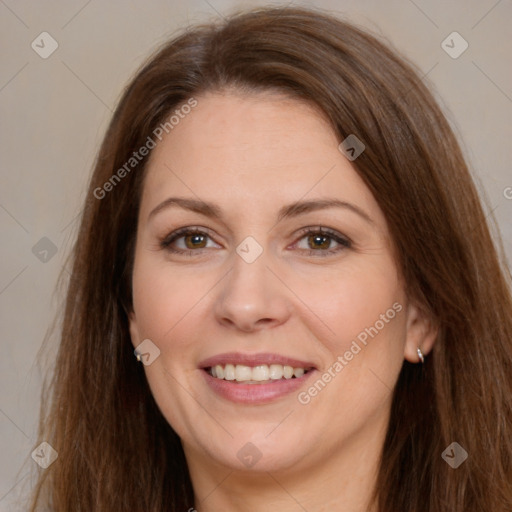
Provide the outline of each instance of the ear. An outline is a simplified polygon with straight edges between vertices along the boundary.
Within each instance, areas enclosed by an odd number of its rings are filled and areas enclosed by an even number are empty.
[[[423,308],[410,302],[407,307],[407,312],[406,341],[404,349],[404,356],[406,360],[412,363],[417,363],[420,361],[417,351],[418,347],[425,357],[432,349],[438,334],[438,327],[429,313]]]
[[[139,345],[140,341],[140,336],[138,326],[136,319],[135,313],[132,308],[129,314],[129,328],[131,339],[132,344],[135,348]]]

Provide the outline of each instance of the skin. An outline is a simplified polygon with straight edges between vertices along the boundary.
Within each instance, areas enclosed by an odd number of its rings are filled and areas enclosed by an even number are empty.
[[[151,154],[140,207],[133,277],[134,302],[129,327],[134,348],[148,338],[160,349],[160,356],[144,367],[151,390],[163,414],[181,438],[196,495],[195,508],[198,512],[248,510],[260,512],[272,505],[282,512],[302,510],[321,511],[329,509],[364,512],[373,484],[388,422],[392,393],[404,359],[418,363],[417,346],[427,355],[437,334],[419,308],[407,298],[394,258],[387,223],[374,197],[337,146],[340,142],[323,116],[312,106],[271,93],[245,95],[232,90],[197,97],[198,104],[157,146]],[[213,393],[197,365],[204,359],[225,352],[271,352],[313,362],[318,371],[315,381],[343,355],[360,332],[373,325],[396,303],[403,307],[343,368],[308,404],[300,404],[295,392],[272,403],[255,405],[235,404]],[[277,210],[291,202],[334,197],[358,207],[372,220],[368,221],[349,208],[328,208],[277,221]],[[150,212],[171,195],[217,203],[222,212],[222,221],[172,205],[151,216]],[[182,237],[173,243],[174,249],[189,249],[188,254],[173,254],[159,244],[175,230],[187,226],[201,228],[208,236],[198,239]],[[316,243],[300,232],[301,228],[327,227],[352,240],[348,248],[330,238]],[[247,263],[235,250],[248,235],[254,238],[264,251],[253,263]],[[262,459],[248,469],[236,455],[248,441],[258,448]],[[322,257],[329,248],[341,250]]]

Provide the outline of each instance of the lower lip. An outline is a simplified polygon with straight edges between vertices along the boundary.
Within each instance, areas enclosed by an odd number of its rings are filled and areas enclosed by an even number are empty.
[[[236,403],[249,404],[262,404],[275,401],[300,389],[316,370],[310,370],[300,378],[281,379],[258,384],[243,384],[236,381],[229,381],[222,379],[212,377],[206,370],[201,370],[207,383],[214,392],[224,398]]]

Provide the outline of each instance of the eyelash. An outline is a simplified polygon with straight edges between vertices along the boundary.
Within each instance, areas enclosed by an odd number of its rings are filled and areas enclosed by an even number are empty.
[[[332,230],[319,226],[314,228],[310,227],[300,230],[300,237],[298,241],[302,240],[307,235],[319,235],[330,238],[341,245],[334,249],[323,250],[321,249],[303,249],[311,256],[325,257],[339,252],[352,246],[351,241],[347,238]],[[192,256],[197,253],[207,248],[191,249],[175,249],[171,247],[172,243],[186,235],[204,235],[211,238],[206,232],[194,227],[184,227],[173,232],[160,241],[160,247],[172,253],[187,256]]]

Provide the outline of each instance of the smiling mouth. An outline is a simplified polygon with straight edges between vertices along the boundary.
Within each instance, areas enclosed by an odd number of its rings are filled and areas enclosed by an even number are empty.
[[[287,365],[275,364],[250,366],[239,364],[228,364],[222,365],[218,365],[207,367],[203,369],[212,377],[219,380],[232,381],[233,383],[248,384],[266,384],[284,380],[297,379],[302,377],[315,368],[294,367]]]

